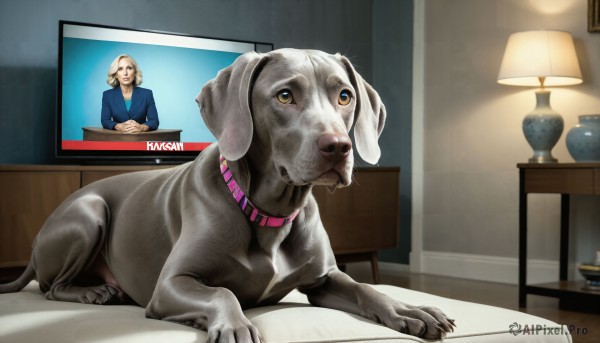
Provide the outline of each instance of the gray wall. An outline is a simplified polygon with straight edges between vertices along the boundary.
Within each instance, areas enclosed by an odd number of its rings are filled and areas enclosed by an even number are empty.
[[[373,51],[373,85],[378,91],[388,111],[387,115],[386,128],[379,139],[382,150],[381,166],[401,166],[400,195],[400,215],[401,219],[399,241],[399,249],[381,252],[380,258],[387,261],[396,262],[405,264],[409,263],[408,253],[411,247],[411,207],[412,193],[411,184],[412,168],[411,164],[412,118],[412,85],[413,5],[413,1],[377,0],[373,2],[373,29],[372,33]]]
[[[407,262],[410,237],[410,135],[412,32],[412,0],[383,0],[375,1],[353,0],[188,0],[154,1],[150,0],[128,1],[113,0],[95,1],[61,0],[49,1],[21,0],[0,0],[0,117],[0,163],[53,164],[54,124],[58,39],[58,20],[67,20],[133,28],[185,33],[202,36],[271,42],[277,47],[309,48],[342,53],[351,59],[362,76],[379,90],[388,110],[388,124],[381,139],[383,155],[380,165],[391,166],[402,166],[402,228],[401,239],[403,250],[385,253],[385,259]]]
[[[525,162],[533,154],[521,130],[523,117],[535,107],[534,87],[510,87],[497,84],[496,79],[508,37],[513,32],[542,28],[569,31],[573,36],[584,80],[582,84],[570,87],[552,87],[552,107],[563,116],[565,123],[564,133],[552,153],[561,162],[573,162],[565,143],[566,132],[576,125],[580,114],[598,113],[600,85],[600,34],[587,32],[587,1],[458,0],[454,1],[431,1],[424,2],[425,39],[424,82],[424,158],[423,251],[475,259],[479,256],[513,258],[518,254],[518,162]],[[556,261],[559,254],[560,195],[529,195],[529,258],[541,262]],[[571,252],[575,263],[592,261],[596,250],[600,250],[600,198],[576,196],[572,202],[571,221],[572,229]]]

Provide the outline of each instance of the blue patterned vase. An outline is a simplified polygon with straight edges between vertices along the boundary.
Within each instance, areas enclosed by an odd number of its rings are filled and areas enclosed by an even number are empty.
[[[572,128],[568,133],[566,139],[567,147],[569,152],[576,162],[600,162],[600,114],[595,114],[593,115],[579,115],[579,124]]]

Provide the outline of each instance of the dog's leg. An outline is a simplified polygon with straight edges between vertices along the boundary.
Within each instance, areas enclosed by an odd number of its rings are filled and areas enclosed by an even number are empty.
[[[109,219],[109,211],[106,203],[101,197],[93,195],[86,195],[64,205],[52,214],[36,239],[32,257],[40,287],[48,299],[55,300],[96,304],[103,304],[114,303],[119,297],[119,289],[107,284],[103,284],[84,287],[73,284],[74,280],[94,264],[101,248],[103,247],[106,230]]]
[[[246,318],[238,301],[234,294],[229,289],[218,287],[210,287],[202,284],[199,280],[187,275],[181,275],[160,279],[150,302],[146,309],[146,316],[150,318],[159,319],[176,322],[208,331],[207,343],[226,342],[248,342],[257,343],[262,342],[258,329]]]
[[[428,339],[439,339],[449,332],[453,330],[454,324],[453,320],[447,318],[442,311],[434,307],[421,307],[405,304],[377,291],[369,285],[357,283],[347,275],[336,269],[328,275],[324,283],[317,287],[304,291],[313,305],[336,309],[356,314],[383,324],[397,331]]]

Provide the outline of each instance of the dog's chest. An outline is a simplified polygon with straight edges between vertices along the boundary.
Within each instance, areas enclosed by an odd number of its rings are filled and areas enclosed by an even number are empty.
[[[298,266],[294,266],[290,264],[285,255],[277,251],[268,258],[270,261],[270,266],[265,269],[271,273],[265,273],[265,277],[261,279],[267,282],[257,302],[260,303],[272,295],[271,293],[276,285],[282,285],[286,279],[288,279],[298,270]],[[269,279],[269,274],[271,275]]]
[[[298,254],[283,247],[273,248],[269,253],[257,247],[259,249],[250,249],[247,254],[236,257],[236,270],[225,277],[223,286],[233,291],[243,307],[250,307],[261,304],[275,303],[292,290],[297,287],[321,276],[324,272],[311,254]]]
[[[275,302],[292,290],[308,280],[318,277],[311,259],[299,260],[282,251],[278,252],[266,259],[270,262],[267,266],[263,264],[252,269],[254,270],[252,277],[256,278],[256,283],[261,285],[255,291],[253,298],[256,304],[266,302]]]

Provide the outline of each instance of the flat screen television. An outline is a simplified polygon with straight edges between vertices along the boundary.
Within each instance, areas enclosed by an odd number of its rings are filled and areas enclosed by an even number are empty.
[[[81,163],[177,163],[193,159],[215,139],[203,122],[195,98],[205,83],[216,76],[218,71],[228,66],[241,54],[251,51],[265,52],[273,49],[273,44],[236,40],[219,39],[164,32],[142,30],[66,21],[59,21],[58,85],[56,143],[56,156],[58,160]],[[141,87],[152,90],[159,121],[158,129],[144,133],[126,134],[103,127],[101,120],[104,91],[114,88],[107,83],[107,75],[111,64],[121,53],[133,57],[143,74]],[[135,94],[130,103],[130,110],[135,110]]]

